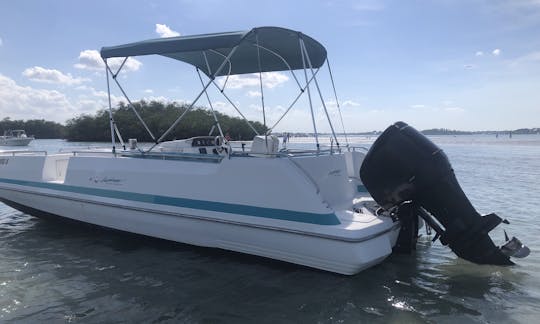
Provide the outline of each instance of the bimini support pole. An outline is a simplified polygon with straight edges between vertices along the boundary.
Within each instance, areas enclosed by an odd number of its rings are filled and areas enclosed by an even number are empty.
[[[300,32],[298,35],[299,40],[299,44],[301,55],[302,60],[305,79],[306,83],[306,87],[308,92],[309,103],[311,112],[312,121],[316,143],[317,152],[321,151],[320,150],[320,147],[318,139],[318,134],[316,126],[315,118],[314,114],[312,101],[309,84],[308,81],[307,69],[304,51],[303,48],[303,42],[302,37]]]
[[[213,84],[224,97],[233,107],[240,115],[244,120],[246,123],[253,131],[256,135],[260,135],[260,134],[249,121],[236,105],[226,94],[224,91],[224,89],[221,89],[217,83],[216,84],[215,80],[211,80],[211,81]]]
[[[126,150],[126,146],[124,142],[120,132],[114,119],[113,120],[114,124],[114,128],[115,132],[118,137],[119,141],[122,146],[124,150]]]
[[[230,57],[228,57],[214,50],[209,50],[213,53],[223,57],[229,64],[229,70],[226,78],[222,87],[220,87],[213,79],[212,82],[213,84],[217,89],[239,114],[244,120],[246,123],[253,131],[256,135],[260,135],[258,132],[244,115],[240,110],[229,97],[225,94],[225,90],[226,84],[230,74],[232,66],[231,67]],[[207,60],[208,69],[210,72],[210,68]],[[206,59],[206,54],[205,57]]]
[[[222,57],[226,60],[227,60],[228,66],[228,70],[226,78],[220,91],[223,92],[225,88],[227,83],[232,69],[232,65],[229,58],[223,54],[215,50],[211,49],[210,48],[210,52]],[[207,58],[207,56],[205,52],[202,53],[206,56],[205,57],[208,70],[209,71],[207,75],[212,75],[209,64]]]
[[[213,125],[209,135],[213,132],[215,126],[217,126],[220,136],[224,138],[224,135],[218,119],[213,108],[213,106],[207,91],[205,89],[205,94],[210,108],[214,119],[214,123],[216,123]],[[197,73],[202,86],[204,87],[204,83],[202,77],[198,68],[196,68]]]
[[[330,127],[332,132],[332,134],[336,142],[336,145],[339,151],[339,142],[336,135],[325,103],[316,77],[314,81],[324,110]],[[300,38],[301,40],[301,46],[305,54],[308,65],[312,74],[314,73],[310,58],[302,38]]]
[[[264,99],[263,83],[262,78],[262,67],[260,53],[260,48],[258,47],[259,43],[258,34],[256,28],[255,31],[255,35],[257,51],[257,57],[259,72],[259,78],[261,97],[261,101],[263,116],[263,123],[265,130],[265,142],[267,146],[267,137],[268,135],[266,129],[267,129],[266,124],[265,104]]]
[[[348,137],[345,128],[342,115],[340,106],[334,81],[333,76],[328,57],[327,57],[326,61],[328,66],[329,74],[332,85],[335,98],[337,107],[339,114],[344,136],[345,136],[346,146],[349,147]]]
[[[301,86],[299,81],[291,67],[289,63],[280,55],[274,51],[267,48],[258,44],[255,44],[256,47],[264,50],[272,54],[277,57],[286,65],[297,84],[300,90],[303,87]]]
[[[269,128],[268,132],[272,131],[287,114],[292,108],[300,98],[305,91],[306,87],[310,84],[318,73],[320,69],[317,69],[314,74],[315,75],[312,75],[307,84],[304,88],[301,87],[299,93],[286,110],[276,122],[275,122],[273,126]]]
[[[188,107],[175,121],[160,137],[152,147],[147,151],[150,151],[160,142],[175,128],[185,115],[188,112],[193,108],[195,104],[199,99],[206,91],[209,86],[214,80],[216,75],[220,73],[230,58],[236,51],[239,45],[236,45],[227,56],[226,58],[212,75],[209,80],[203,88],[203,89],[196,97]]]
[[[114,155],[116,153],[115,142],[115,126],[112,112],[111,95],[110,89],[109,74],[109,69],[107,63],[107,59],[104,59],[106,75],[107,85],[108,99],[109,111],[110,127],[111,135],[112,151]]]
[[[120,69],[118,70],[116,74],[115,75],[107,64],[105,64],[107,69],[108,69],[118,87],[127,101],[129,106],[133,111],[137,117],[148,133],[151,137],[154,142],[156,142],[156,139],[154,135],[149,128],[140,115],[136,110],[133,104],[120,84],[117,79],[117,76],[120,71]],[[122,68],[123,64],[119,67]]]

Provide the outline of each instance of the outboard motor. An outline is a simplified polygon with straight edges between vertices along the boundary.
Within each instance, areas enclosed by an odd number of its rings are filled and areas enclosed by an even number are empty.
[[[396,210],[397,217],[401,220],[408,232],[404,236],[411,238],[411,229],[417,231],[417,226],[410,223],[418,217],[411,217],[411,213],[422,217],[430,227],[438,233],[435,239],[440,238],[441,243],[450,247],[459,257],[480,264],[511,265],[510,256],[521,257],[527,256],[530,250],[514,237],[501,248],[496,247],[488,234],[494,228],[502,222],[508,223],[494,213],[482,217],[474,208],[460,187],[445,153],[426,137],[404,122],[398,122],[384,130],[367,153],[360,169],[360,176],[363,183],[377,203],[386,210]]]

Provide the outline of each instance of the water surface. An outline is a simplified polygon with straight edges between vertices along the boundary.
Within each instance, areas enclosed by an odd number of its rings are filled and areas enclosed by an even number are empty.
[[[531,255],[513,267],[479,266],[457,258],[449,249],[423,235],[414,255],[393,255],[381,264],[352,277],[348,277],[256,257],[214,249],[200,248],[111,231],[44,220],[24,214],[0,203],[0,321],[33,323],[45,321],[50,322],[99,323],[103,322],[272,323],[278,322],[289,323],[429,322],[438,323],[535,323],[540,313],[540,227],[540,136],[514,135],[512,139],[492,136],[450,136],[432,137],[449,156],[462,187],[480,213],[495,212],[512,223],[504,228],[512,235],[516,235],[531,248]],[[63,147],[87,147],[87,143],[71,143],[55,140],[36,140],[30,146],[34,149],[43,149],[53,152]],[[374,139],[358,136],[350,139],[353,143],[369,145]],[[504,240],[500,226],[491,235],[499,245]],[[292,144],[302,148],[310,139],[292,139]]]

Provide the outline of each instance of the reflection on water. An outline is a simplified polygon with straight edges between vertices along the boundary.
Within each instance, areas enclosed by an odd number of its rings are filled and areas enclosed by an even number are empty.
[[[442,143],[452,162],[459,180],[475,206],[483,213],[495,211],[512,222],[506,229],[531,247],[532,254],[514,267],[478,266],[457,258],[449,249],[423,235],[414,255],[394,255],[381,264],[352,277],[338,275],[256,257],[213,249],[200,248],[90,227],[39,219],[24,214],[0,204],[0,319],[24,322],[179,322],[273,322],[296,323],[300,322],[343,323],[372,322],[391,323],[414,322],[485,322],[518,323],[533,322],[540,311],[540,271],[538,254],[540,243],[536,234],[540,228],[536,215],[539,206],[537,186],[540,182],[540,146],[528,145],[523,146],[459,144]],[[502,233],[498,228],[492,235],[499,244],[502,239]]]

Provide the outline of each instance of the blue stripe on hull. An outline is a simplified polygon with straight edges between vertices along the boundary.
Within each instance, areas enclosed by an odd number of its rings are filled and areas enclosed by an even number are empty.
[[[357,185],[357,192],[360,192],[358,193],[363,192],[361,193],[365,192],[368,192],[367,188],[362,184],[358,184],[360,185]]]
[[[157,195],[111,190],[76,186],[53,183],[0,178],[0,182],[19,185],[82,194],[101,197],[118,199],[162,205],[187,208],[226,213],[275,219],[298,222],[322,225],[338,225],[340,223],[335,213],[321,214],[288,210],[253,206],[210,201],[192,199]]]

